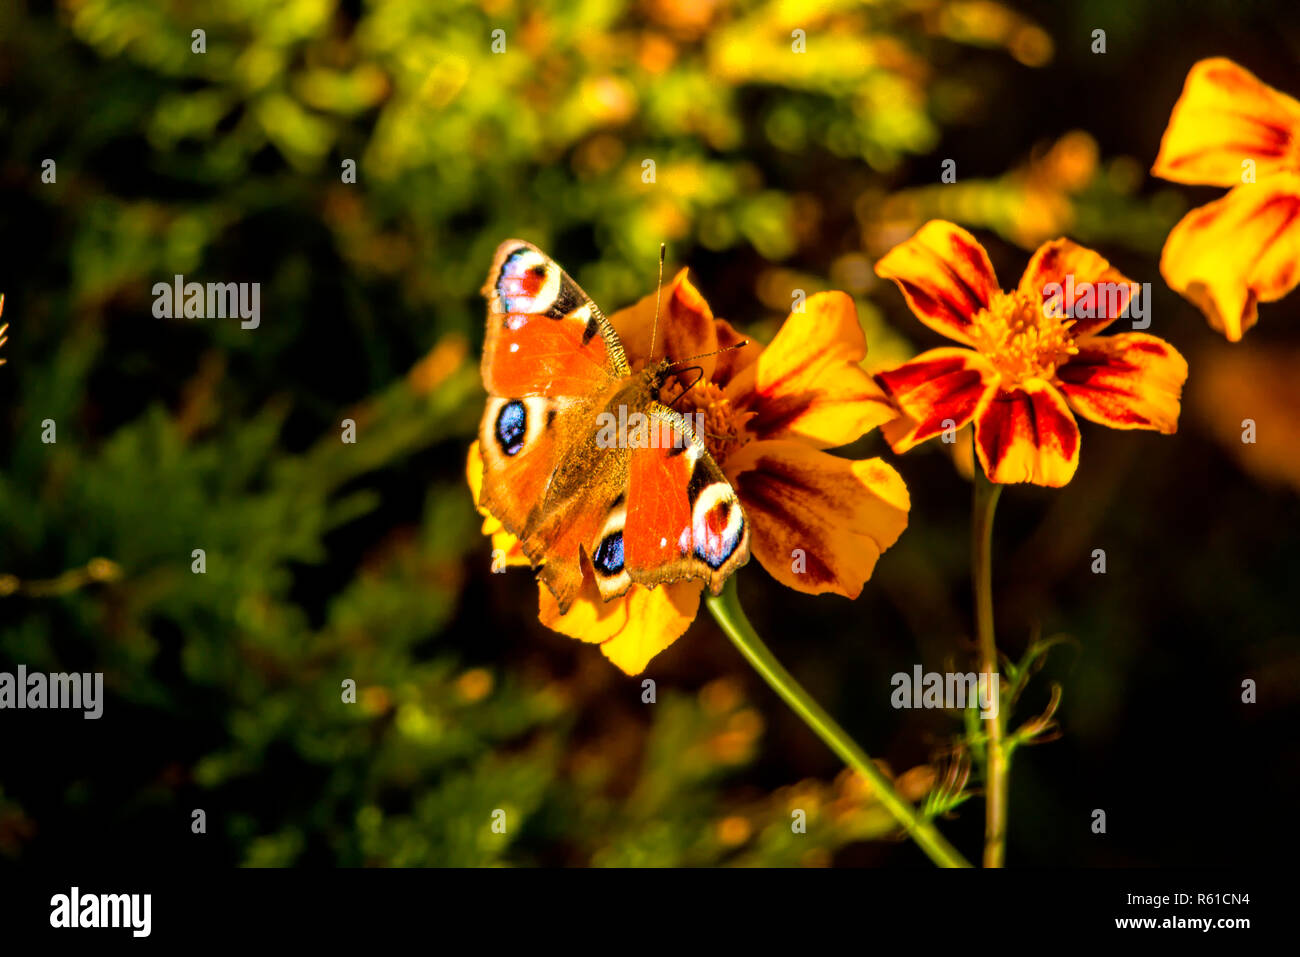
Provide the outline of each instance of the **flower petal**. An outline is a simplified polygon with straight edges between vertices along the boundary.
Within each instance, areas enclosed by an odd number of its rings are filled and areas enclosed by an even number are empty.
[[[1065,401],[1056,389],[1042,380],[1030,379],[1015,387],[997,390],[985,400],[975,418],[975,446],[981,465],[991,481],[1006,484],[1024,482],[1053,487],[1063,486],[1071,480],[1077,467],[1080,439],[1078,427]]]
[[[736,331],[726,320],[715,319],[715,328],[718,349],[727,351],[720,352],[716,358],[716,365],[711,380],[721,388],[725,388],[733,378],[756,361],[763,350],[758,343]]]
[[[896,282],[913,311],[921,321],[942,335],[967,345],[971,344],[966,332],[973,316],[988,306],[993,293],[1000,289],[987,253],[969,232],[949,222],[935,220],[926,223],[914,236],[892,249],[876,263],[875,270],[878,275]]]
[[[860,364],[866,353],[866,344],[853,299],[843,292],[821,292],[807,299],[803,313],[792,313],[755,363],[740,371],[725,392],[732,404],[757,414],[745,424],[749,433],[761,439],[798,439],[819,448],[836,447],[856,440],[864,433],[898,415],[880,388]]]
[[[752,529],[751,550],[774,578],[793,589],[812,594],[831,591],[855,599],[872,572],[879,554],[892,545],[906,527],[910,502],[906,485],[895,470],[878,458],[857,461],[840,458],[794,441],[753,441],[727,459],[727,474],[738,492]]]
[[[1064,238],[1058,238],[1039,247],[1029,262],[1019,284],[1019,291],[1032,301],[1045,301],[1055,296],[1066,315],[1074,318],[1073,334],[1076,339],[1092,334],[1106,327],[1128,309],[1134,284],[1098,253]],[[1061,288],[1050,295],[1046,290],[1053,283]]]
[[[634,583],[626,593],[607,602],[602,600],[593,575],[585,568],[582,590],[566,613],[561,614],[555,599],[547,587],[539,582],[539,619],[546,627],[573,638],[591,643],[599,643],[603,654],[626,674],[633,675],[642,672],[653,657],[668,647],[685,632],[697,614],[702,584],[686,581],[650,588]]]
[[[877,374],[876,378],[906,415],[885,425],[882,432],[895,452],[900,454],[949,428],[959,429],[969,423],[984,395],[997,384],[998,376],[990,362],[978,353],[968,349],[946,347],[928,351],[893,369]]]
[[[1257,177],[1300,166],[1300,102],[1267,85],[1235,62],[1221,57],[1199,61],[1189,70],[1182,93],[1174,107],[1151,173],[1174,182],[1232,187],[1243,183],[1243,160],[1253,160]]]
[[[1180,409],[1180,395],[1188,373],[1188,363],[1173,346],[1159,338],[1141,333],[1127,333],[1109,337],[1088,339],[1078,343],[1079,353],[1058,370],[1056,386],[1064,393],[1074,410],[1087,419],[1117,429],[1150,429],[1169,434],[1176,432]]]
[[[497,572],[505,566],[527,566],[531,564],[523,551],[519,539],[505,530],[501,523],[480,505],[480,501],[484,470],[479,444],[476,439],[471,443],[468,454],[466,472],[468,484],[472,493],[476,509],[484,518],[481,530],[484,535],[490,537],[493,551],[492,569]]]
[[[1235,343],[1257,320],[1257,302],[1275,301],[1290,292],[1300,280],[1300,176],[1290,173],[1276,175],[1261,183],[1240,185],[1220,199],[1190,212],[1176,225],[1167,238],[1161,257],[1160,271],[1170,286],[1194,303],[1205,314],[1211,326]]]
[[[620,339],[634,372],[652,364],[650,360],[667,357],[677,360],[693,357],[716,351],[719,345],[713,314],[704,298],[689,280],[687,270],[683,268],[661,293],[651,293],[633,305],[612,314],[609,319]],[[712,379],[716,362],[715,355],[694,361],[704,370],[705,379]],[[655,320],[657,299],[660,304],[656,331]],[[653,341],[654,356],[650,355]]]

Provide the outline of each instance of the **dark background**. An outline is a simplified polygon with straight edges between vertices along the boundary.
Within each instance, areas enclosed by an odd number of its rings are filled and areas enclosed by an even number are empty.
[[[545,247],[609,313],[652,290],[660,241],[723,317],[767,340],[788,307],[790,288],[845,288],[857,297],[876,365],[940,344],[866,267],[928,217],[954,219],[979,236],[1009,288],[1040,241],[1069,234],[1154,288],[1152,329],[1186,354],[1192,368],[1177,436],[1115,432],[1084,422],[1081,468],[1065,490],[1012,487],[1002,497],[994,539],[999,644],[1017,658],[1034,633],[1067,635],[1017,712],[1029,719],[1061,682],[1060,739],[1015,755],[1008,863],[1063,866],[1269,864],[1296,841],[1297,529],[1300,298],[1265,305],[1243,344],[1229,345],[1159,278],[1162,239],[1185,210],[1221,195],[1146,175],[1189,66],[1204,56],[1228,55],[1280,90],[1300,95],[1300,17],[1293,2],[953,4],[816,7],[795,23],[775,4],[604,3],[577,18],[563,4],[285,3],[244,18],[187,2],[16,2],[0,10],[0,284],[10,329],[0,374],[0,571],[18,580],[0,604],[0,669],[104,671],[108,699],[99,722],[60,712],[0,713],[0,861],[21,866],[89,859],[258,865],[625,864],[925,865],[915,847],[886,838],[879,808],[854,797],[837,761],[744,664],[706,614],[650,667],[657,704],[592,648],[542,628],[530,574],[492,575],[463,472],[481,406],[482,282],[497,242],[514,235]],[[771,648],[871,753],[901,773],[953,747],[963,728],[951,715],[889,708],[893,672],[970,666],[969,482],[932,447],[896,460],[872,434],[845,453],[887,455],[912,491],[911,525],[856,602],[782,590],[753,562],[740,574],[741,599]],[[234,320],[155,320],[150,288],[179,272],[192,280],[262,282],[262,327],[244,332]],[[970,858],[978,857],[983,805],[975,798],[942,827]],[[813,807],[808,836],[789,836],[790,807]],[[115,563],[106,582],[77,577],[98,556]],[[362,691],[358,705],[339,704],[339,681],[352,677]],[[519,824],[492,836],[486,822],[497,807]],[[338,441],[343,417],[357,419],[358,445]],[[190,574],[190,550],[207,549],[207,575]],[[1258,445],[1237,440],[1244,417],[1258,422]],[[938,185],[943,159],[957,160],[958,183]],[[657,158],[657,183],[641,183],[641,158]],[[357,159],[357,184],[340,183],[342,159]],[[191,809],[207,811],[207,834],[191,834]],[[1107,574],[1091,574],[1092,549],[1107,550]],[[809,35],[802,59],[788,48],[794,28]],[[206,29],[207,53],[190,53],[192,29]],[[1241,703],[1243,679],[1258,682],[1258,704]],[[58,444],[41,443],[42,420],[57,421]],[[507,53],[490,53],[494,28],[506,29]],[[41,183],[44,158],[57,160],[57,183]],[[1108,833],[1090,832],[1095,808],[1106,810]],[[1106,54],[1091,53],[1093,29],[1106,30]]]

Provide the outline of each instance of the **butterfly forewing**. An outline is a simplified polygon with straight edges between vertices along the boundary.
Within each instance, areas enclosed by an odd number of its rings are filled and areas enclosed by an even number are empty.
[[[499,245],[484,293],[488,300],[488,324],[482,367],[483,380],[490,394],[501,396],[588,396],[603,389],[613,380],[627,376],[630,370],[621,344],[605,316],[584,292],[554,261],[530,244],[514,240]]]

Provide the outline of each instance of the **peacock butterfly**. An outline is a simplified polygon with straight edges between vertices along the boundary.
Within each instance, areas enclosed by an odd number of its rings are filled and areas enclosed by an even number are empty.
[[[530,243],[510,239],[498,247],[483,293],[488,301],[486,336],[481,371],[488,399],[479,434],[484,470],[481,505],[518,539],[526,556],[565,613],[578,595],[589,567],[604,601],[623,594],[635,583],[650,587],[686,579],[699,579],[717,593],[729,576],[749,559],[749,527],[737,495],[688,419],[660,400],[660,391],[679,363],[666,356],[634,374],[618,334],[604,314],[560,266]],[[630,421],[650,425],[629,435],[622,427]]]

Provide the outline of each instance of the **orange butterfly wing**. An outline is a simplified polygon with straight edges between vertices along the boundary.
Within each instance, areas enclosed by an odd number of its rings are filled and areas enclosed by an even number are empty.
[[[737,495],[685,418],[657,402],[648,414],[659,427],[650,434],[658,437],[657,447],[633,450],[630,457],[628,507],[623,537],[627,572],[632,580],[652,585],[688,578],[702,578],[717,593],[728,576],[748,559],[749,530]]]
[[[499,245],[483,294],[488,298],[488,325],[481,368],[484,384],[490,394],[509,397],[539,396],[584,397],[603,391],[612,381],[629,376],[630,370],[621,343],[603,314],[573,280],[556,263],[531,244],[513,239]]]

